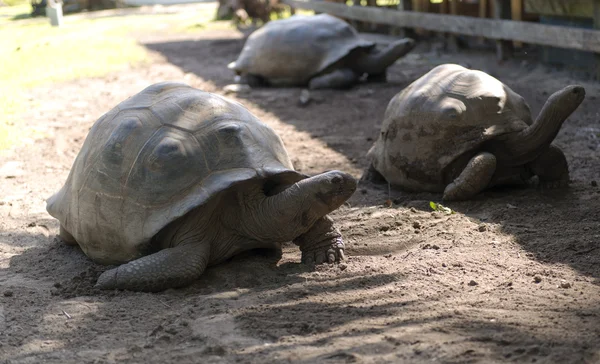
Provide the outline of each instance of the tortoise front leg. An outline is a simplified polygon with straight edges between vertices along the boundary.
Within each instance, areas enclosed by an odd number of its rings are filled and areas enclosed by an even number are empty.
[[[361,175],[361,180],[366,181],[368,181],[374,184],[386,184],[387,182],[385,178],[382,174],[377,171],[374,166],[373,163],[370,163],[368,168],[364,171],[362,177]]]
[[[496,159],[494,155],[486,152],[482,152],[471,158],[467,165],[456,179],[451,183],[446,186],[443,196],[443,200],[447,201],[456,200],[465,200],[474,196],[488,186],[496,170]]]
[[[567,186],[569,181],[569,173],[568,164],[565,156],[561,149],[551,144],[546,151],[545,151],[533,161],[527,165],[533,174],[538,176],[539,180],[539,186],[543,188],[559,188]]]
[[[344,250],[345,246],[341,234],[329,216],[325,216],[315,222],[311,228],[305,233],[293,240],[294,243],[299,246],[302,253],[301,261],[305,264],[321,264],[325,262],[332,263],[336,261],[340,261],[345,259]]]
[[[341,89],[348,88],[352,86],[358,81],[358,77],[356,73],[350,69],[346,68],[342,68],[334,71],[323,75],[312,78],[309,83],[309,89]]]
[[[134,291],[158,292],[170,288],[175,288],[188,285],[200,277],[208,265],[210,254],[210,246],[206,241],[194,244],[187,244],[161,250],[156,253],[137,259],[105,272],[100,275],[95,287],[102,289],[124,289]]]
[[[59,236],[62,241],[67,245],[75,246],[79,244],[77,242],[76,239],[62,226],[64,225],[60,225]]]
[[[264,78],[257,75],[250,74],[246,74],[244,75],[239,77],[239,83],[242,84],[246,84],[252,88],[257,88],[264,87],[268,86],[268,83]]]

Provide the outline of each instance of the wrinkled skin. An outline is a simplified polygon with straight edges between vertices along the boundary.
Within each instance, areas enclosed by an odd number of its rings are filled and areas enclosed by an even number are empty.
[[[556,188],[568,186],[569,178],[568,164],[562,151],[552,143],[564,121],[573,113],[585,98],[585,88],[576,85],[568,86],[551,95],[536,119],[532,120],[529,107],[523,98],[499,81],[481,71],[473,71],[457,65],[448,64],[436,67],[393,98],[387,108],[380,136],[368,154],[372,162],[361,179],[387,184],[410,191],[443,192],[443,199],[448,201],[470,199],[486,188],[499,185],[530,183],[532,177],[537,176],[540,186],[546,188]]]

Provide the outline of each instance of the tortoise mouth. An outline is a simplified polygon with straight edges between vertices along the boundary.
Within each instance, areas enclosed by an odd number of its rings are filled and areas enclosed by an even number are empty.
[[[355,178],[345,173],[338,171],[330,171],[325,173],[333,175],[327,179],[325,191],[316,192],[316,198],[332,211],[342,205],[349,198],[353,195],[357,187],[357,182]]]

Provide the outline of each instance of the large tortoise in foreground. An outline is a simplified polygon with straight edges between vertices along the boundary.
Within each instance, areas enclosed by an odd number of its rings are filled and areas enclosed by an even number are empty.
[[[121,265],[103,273],[96,282],[99,288],[156,291],[187,285],[199,277],[207,266],[219,263],[242,251],[258,248],[281,249],[280,242],[292,241],[301,247],[303,263],[333,262],[342,259],[344,246],[341,235],[327,215],[345,202],[355,192],[356,182],[350,175],[337,171],[330,171],[310,178],[295,171],[280,138],[241,105],[225,98],[178,83],[160,83],[151,86],[121,103],[98,120],[91,129],[63,187],[47,201],[47,211],[60,221],[60,237],[67,243],[79,245],[87,256],[101,264]]]
[[[564,121],[574,112],[584,99],[586,90],[579,86],[568,86],[550,96],[536,120],[532,120],[529,107],[523,98],[498,80],[483,72],[469,69],[453,64],[444,64],[436,67],[410,85],[392,99],[387,108],[379,136],[368,154],[371,164],[362,178],[376,182],[387,182],[393,186],[410,191],[443,192],[443,200],[462,200],[471,198],[486,188],[497,185],[527,183],[536,175],[541,186],[554,187],[567,186],[569,179],[568,164],[562,151],[552,143]]]
[[[229,64],[229,68],[236,72],[243,80],[251,86],[269,85],[276,86],[308,86],[312,89],[329,88],[344,88],[352,86],[366,73],[370,79],[379,80],[385,78],[387,68],[414,48],[414,41],[408,38],[399,40],[380,50],[376,49],[376,44],[360,38],[356,30],[343,20],[327,14],[320,14],[315,16],[295,15],[285,19],[270,22],[254,32],[249,36],[237,60]]]

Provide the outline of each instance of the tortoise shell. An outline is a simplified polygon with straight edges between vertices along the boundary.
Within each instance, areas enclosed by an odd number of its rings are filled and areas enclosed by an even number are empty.
[[[184,84],[166,82],[152,85],[121,103],[96,121],[85,140],[63,187],[47,201],[47,210],[75,238],[86,254],[96,261],[106,263],[113,260],[108,252],[121,251],[128,257],[119,260],[128,260],[138,257],[154,235],[171,222],[204,204],[217,194],[239,183],[258,178],[291,184],[306,177],[294,170],[281,139],[271,128],[261,122],[240,104],[220,96],[193,88]]]
[[[343,20],[327,14],[320,14],[315,16],[295,15],[285,19],[270,22],[254,32],[249,36],[239,57],[228,67],[239,73],[257,75],[267,79],[273,84],[303,84],[357,49],[370,49],[375,47],[375,43],[361,39],[355,29]]]
[[[386,110],[379,136],[368,154],[374,167],[390,184],[402,187],[408,190],[441,192],[485,142],[503,135],[520,131],[533,123],[529,107],[523,98],[497,79],[481,71],[471,70],[455,64],[445,64],[436,67],[415,81],[391,99]]]

